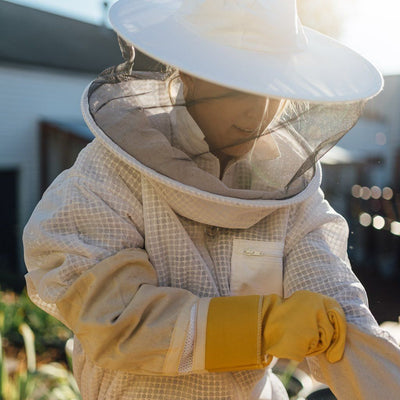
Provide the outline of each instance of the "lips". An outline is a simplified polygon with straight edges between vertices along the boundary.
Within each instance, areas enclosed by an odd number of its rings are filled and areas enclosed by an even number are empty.
[[[235,129],[236,129],[248,135],[254,134],[256,129],[251,129],[240,127],[236,125],[233,125]]]

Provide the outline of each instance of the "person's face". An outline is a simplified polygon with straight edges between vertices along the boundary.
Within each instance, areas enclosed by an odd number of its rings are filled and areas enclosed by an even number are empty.
[[[250,151],[254,143],[254,139],[267,127],[274,117],[280,105],[280,101],[237,91],[204,81],[182,73],[181,78],[185,87],[184,92],[188,110],[202,131],[211,150],[220,160],[241,157]]]

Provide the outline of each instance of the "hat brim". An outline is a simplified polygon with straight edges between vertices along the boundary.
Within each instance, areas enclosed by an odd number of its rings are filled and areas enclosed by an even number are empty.
[[[119,0],[110,9],[109,18],[114,29],[121,37],[144,53],[157,60],[204,80],[241,91],[270,97],[317,102],[336,102],[355,101],[370,98],[380,92],[383,86],[383,79],[376,67],[359,54],[331,38],[311,29],[303,27],[309,44],[305,50],[293,53],[275,53],[259,52],[226,46],[199,36],[189,30],[177,20],[174,16],[182,1],[172,0]]]

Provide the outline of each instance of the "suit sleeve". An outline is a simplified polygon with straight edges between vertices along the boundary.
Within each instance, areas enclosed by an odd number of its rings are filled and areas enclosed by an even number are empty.
[[[289,222],[284,261],[284,292],[286,297],[299,290],[308,290],[321,293],[334,298],[341,304],[345,313],[348,325],[347,341],[343,360],[334,364],[329,364],[323,356],[312,357],[308,360],[310,368],[315,378],[328,384],[338,399],[358,399],[395,398],[400,391],[400,349],[387,332],[380,328],[369,310],[367,296],[363,287],[352,271],[347,255],[348,228],[344,219],[335,212],[323,198],[323,194],[320,190],[310,199],[293,210]]]
[[[176,288],[158,287],[157,276],[144,249],[143,229],[140,202],[127,193],[125,198],[124,190],[114,191],[112,186],[91,182],[71,172],[67,172],[58,178],[38,205],[24,231],[25,258],[28,271],[26,278],[29,295],[36,304],[66,324],[76,335],[88,357],[103,368],[123,370],[147,374],[177,374],[192,308],[196,304],[205,303],[207,299],[201,300],[187,290]]]

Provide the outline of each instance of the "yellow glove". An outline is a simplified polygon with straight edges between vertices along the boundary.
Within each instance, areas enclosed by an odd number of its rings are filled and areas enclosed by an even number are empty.
[[[273,356],[301,361],[305,357],[325,353],[329,362],[335,362],[341,359],[344,351],[346,331],[346,323],[343,311],[337,301],[321,294],[305,291],[295,292],[289,299],[283,299],[276,295],[262,296],[243,296],[215,298],[211,300],[208,311],[205,356],[205,368],[210,371],[227,371],[262,368],[268,365]]]
[[[325,353],[327,360],[332,363],[341,360],[344,351],[346,331],[346,322],[343,310],[337,301],[327,296],[307,291],[300,291],[295,293],[290,297],[284,300],[274,295],[264,297],[262,306],[263,324],[262,353],[280,358],[288,358],[301,362],[305,357]]]

